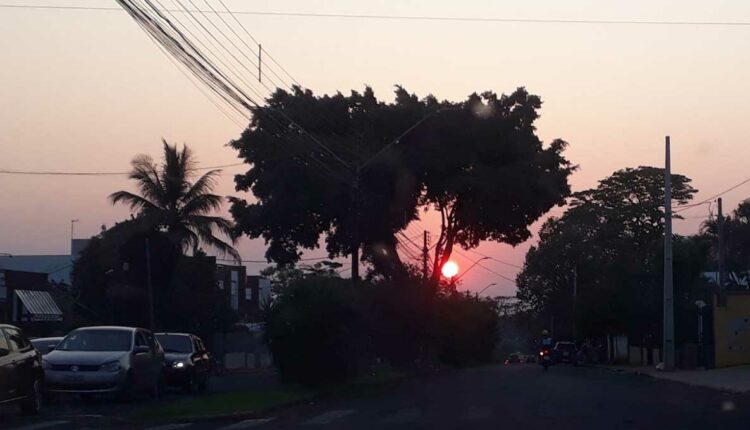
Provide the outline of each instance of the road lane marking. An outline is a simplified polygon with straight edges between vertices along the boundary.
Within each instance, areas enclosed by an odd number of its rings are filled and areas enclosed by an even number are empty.
[[[256,419],[250,419],[241,421],[215,430],[239,430],[258,426],[269,422],[275,419],[275,417],[268,417],[270,418]]]
[[[13,430],[38,430],[53,427],[64,425],[69,423],[69,421],[60,420],[58,421],[50,421],[37,423],[28,425],[21,427],[16,428]]]
[[[192,423],[176,423],[174,424],[170,424],[148,428],[148,429],[145,430],[174,430],[183,428],[188,427],[192,425]]]
[[[334,421],[342,418],[354,412],[354,410],[332,410],[334,411],[327,412],[317,416],[303,423],[303,424],[308,425],[324,425],[329,424]]]

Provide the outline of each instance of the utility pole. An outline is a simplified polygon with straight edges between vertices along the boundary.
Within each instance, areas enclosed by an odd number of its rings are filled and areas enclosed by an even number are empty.
[[[577,265],[575,265],[573,269],[573,339],[574,343],[577,343],[577,275]]]
[[[719,305],[724,306],[724,289],[726,284],[725,249],[725,220],[723,214],[722,198],[720,196],[717,201],[718,209],[718,221],[717,225],[718,231],[718,276],[718,287],[717,289]]]
[[[664,258],[663,317],[663,356],[664,370],[670,371],[674,369],[675,364],[674,337],[674,312],[673,289],[673,266],[672,243],[672,208],[670,138],[666,135],[665,148],[665,219]]]
[[[147,289],[148,299],[149,321],[149,327],[152,332],[155,328],[154,319],[154,305],[153,290],[151,272],[151,262],[150,253],[149,238],[146,238],[145,241],[146,265],[147,273]]]
[[[428,245],[429,239],[429,233],[426,229],[423,233],[423,247],[422,251],[423,267],[422,274],[423,278],[423,282],[426,283],[428,276],[428,269],[429,249]]]
[[[354,220],[353,227],[351,260],[352,274],[351,278],[356,283],[359,279],[359,248],[360,242],[359,233],[360,211],[359,180],[360,182],[360,166],[358,163],[355,168],[355,173],[353,185],[353,194],[352,198],[353,206],[353,216]]]

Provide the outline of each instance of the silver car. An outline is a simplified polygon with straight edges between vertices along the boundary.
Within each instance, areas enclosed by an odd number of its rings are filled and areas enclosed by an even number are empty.
[[[45,373],[45,391],[49,397],[59,393],[95,394],[108,393],[119,393],[125,398],[137,393],[148,393],[157,397],[163,380],[164,352],[152,333],[147,330],[136,328],[110,326],[112,327],[91,327],[81,328],[71,332],[42,360]]]

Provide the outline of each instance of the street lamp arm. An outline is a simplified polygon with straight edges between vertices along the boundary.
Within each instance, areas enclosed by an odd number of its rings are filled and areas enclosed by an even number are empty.
[[[487,256],[483,257],[478,260],[474,261],[474,263],[465,271],[459,276],[454,279],[453,282],[455,282],[459,280],[464,276],[472,269],[476,266],[481,262],[481,261],[486,260],[491,258]]]

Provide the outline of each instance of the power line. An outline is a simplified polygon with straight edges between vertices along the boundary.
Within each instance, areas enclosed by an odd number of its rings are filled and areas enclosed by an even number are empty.
[[[474,264],[495,275],[501,278],[511,282],[515,284],[515,280],[509,277],[491,269],[481,264],[481,260],[474,260],[467,255],[456,249],[454,252],[462,256],[470,261]]]
[[[38,175],[61,176],[116,176],[129,175],[131,172],[80,172],[58,171],[41,171],[19,170],[0,169],[0,174],[19,175]],[[197,168],[194,170],[201,171],[212,170],[245,165],[245,163],[234,163],[222,165],[212,166]]]
[[[660,26],[701,26],[724,27],[750,27],[750,21],[702,21],[643,20],[615,20],[593,19],[572,19],[512,18],[468,16],[464,17],[454,16],[408,15],[367,14],[325,13],[291,12],[265,11],[218,11],[218,13],[227,14],[309,18],[326,18],[372,20],[415,21],[458,22],[510,23],[531,24],[557,24],[580,25],[637,25]],[[22,5],[0,4],[0,8],[10,9],[92,11],[122,11],[118,8],[110,7],[43,5]],[[185,11],[172,10],[170,12],[185,13]],[[191,12],[198,12],[198,9]]]
[[[482,257],[488,258],[492,260],[508,266],[516,268],[523,269],[523,267],[519,265],[507,262],[494,257],[483,254],[475,250],[472,249],[468,250]]]
[[[239,260],[239,262],[244,263],[255,263],[274,264],[266,260]],[[297,261],[316,261],[331,260],[327,257],[317,257],[315,258],[308,258],[300,259]],[[217,261],[224,261],[237,262],[237,260],[224,258],[216,258]]]
[[[700,205],[709,204],[715,199],[722,196],[727,193],[732,191],[749,182],[750,182],[750,177],[740,182],[723,191],[705,199],[698,203],[680,206],[681,210],[674,211],[674,213],[679,213],[692,208]]]

